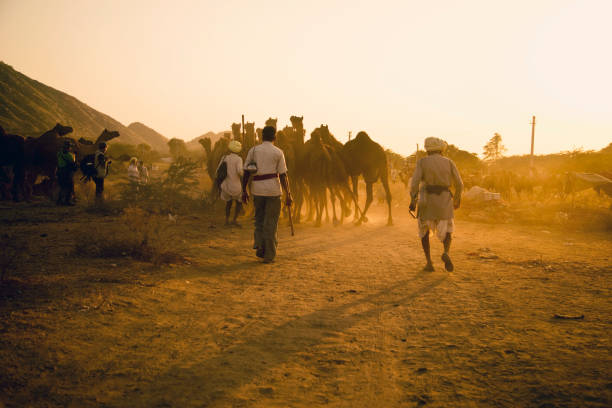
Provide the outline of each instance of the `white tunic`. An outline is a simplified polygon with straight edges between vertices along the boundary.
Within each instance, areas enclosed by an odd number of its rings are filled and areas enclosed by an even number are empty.
[[[224,160],[227,164],[227,176],[221,184],[221,199],[225,201],[234,200],[241,200],[241,178],[243,174],[243,163],[241,157],[234,153],[231,153],[223,157],[218,166],[219,167]]]
[[[245,163],[245,169],[251,161],[257,162],[257,172],[253,175],[284,174],[287,172],[287,168],[283,151],[274,145],[272,142],[264,141],[262,144],[255,146],[249,150]],[[276,197],[281,195],[281,187],[279,177],[262,180],[253,180],[251,186],[251,194],[258,196]]]

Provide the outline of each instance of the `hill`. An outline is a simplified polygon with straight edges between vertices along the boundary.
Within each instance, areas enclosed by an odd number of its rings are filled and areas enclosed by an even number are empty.
[[[190,150],[197,150],[202,149],[202,146],[200,145],[199,140],[207,137],[211,138],[212,145],[214,146],[215,142],[222,137],[223,137],[224,133],[229,132],[231,133],[231,131],[222,132],[216,133],[212,132],[208,132],[203,134],[187,142],[186,143],[187,148]]]
[[[4,62],[0,62],[0,125],[8,132],[28,136],[38,136],[51,128],[58,122],[74,127],[74,137],[95,140],[104,128],[119,131],[120,137],[112,142],[134,144],[147,143],[155,149],[166,151],[165,138],[160,134],[141,124],[129,128],[111,117],[92,108],[74,97],[35,80],[15,70]]]
[[[158,151],[162,153],[168,152],[168,147],[167,143],[169,139],[154,130],[139,122],[135,122],[130,124],[127,128],[147,142],[153,149]]]

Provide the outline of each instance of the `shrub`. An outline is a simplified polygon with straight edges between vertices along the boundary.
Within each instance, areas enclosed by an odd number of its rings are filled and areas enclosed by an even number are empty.
[[[75,255],[99,258],[110,258],[128,256],[134,259],[155,264],[173,263],[182,261],[186,258],[179,254],[181,242],[178,238],[178,233],[175,227],[176,221],[171,221],[167,218],[159,215],[152,215],[140,208],[134,207],[125,208],[122,216],[115,223],[103,225],[93,233],[83,234],[78,238],[75,247]]]
[[[200,199],[202,194],[197,191],[198,182],[196,173],[200,166],[199,162],[183,158],[179,158],[168,167],[159,178],[151,178],[147,184],[135,185],[126,181],[119,186],[121,199],[127,201],[133,206],[137,206],[150,213],[162,214],[166,214],[170,213],[174,214],[197,203],[201,203]]]

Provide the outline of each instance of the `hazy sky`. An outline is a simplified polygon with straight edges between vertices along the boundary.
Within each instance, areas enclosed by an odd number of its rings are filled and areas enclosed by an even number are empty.
[[[224,0],[210,1],[0,0],[0,59],[29,76],[69,94],[126,124],[139,120],[168,137],[190,139],[205,132],[226,130],[243,115],[260,127],[268,116],[278,117],[281,129],[293,114],[303,115],[308,132],[323,122],[343,142],[349,131],[365,130],[383,146],[409,155],[426,136],[435,135],[477,154],[495,131],[501,134],[510,154],[529,153],[531,115],[537,115],[536,153],[548,153],[575,148],[600,149],[612,141],[612,1],[516,0],[406,1],[240,1]]]

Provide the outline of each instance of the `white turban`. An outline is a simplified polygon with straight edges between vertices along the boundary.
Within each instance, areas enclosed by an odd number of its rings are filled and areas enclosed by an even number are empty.
[[[240,152],[242,148],[242,144],[238,141],[236,140],[232,140],[229,144],[229,150],[235,153],[239,153]]]
[[[425,149],[427,152],[434,151],[438,151],[442,152],[446,149],[447,145],[447,144],[444,140],[434,137],[429,137],[425,139]]]

